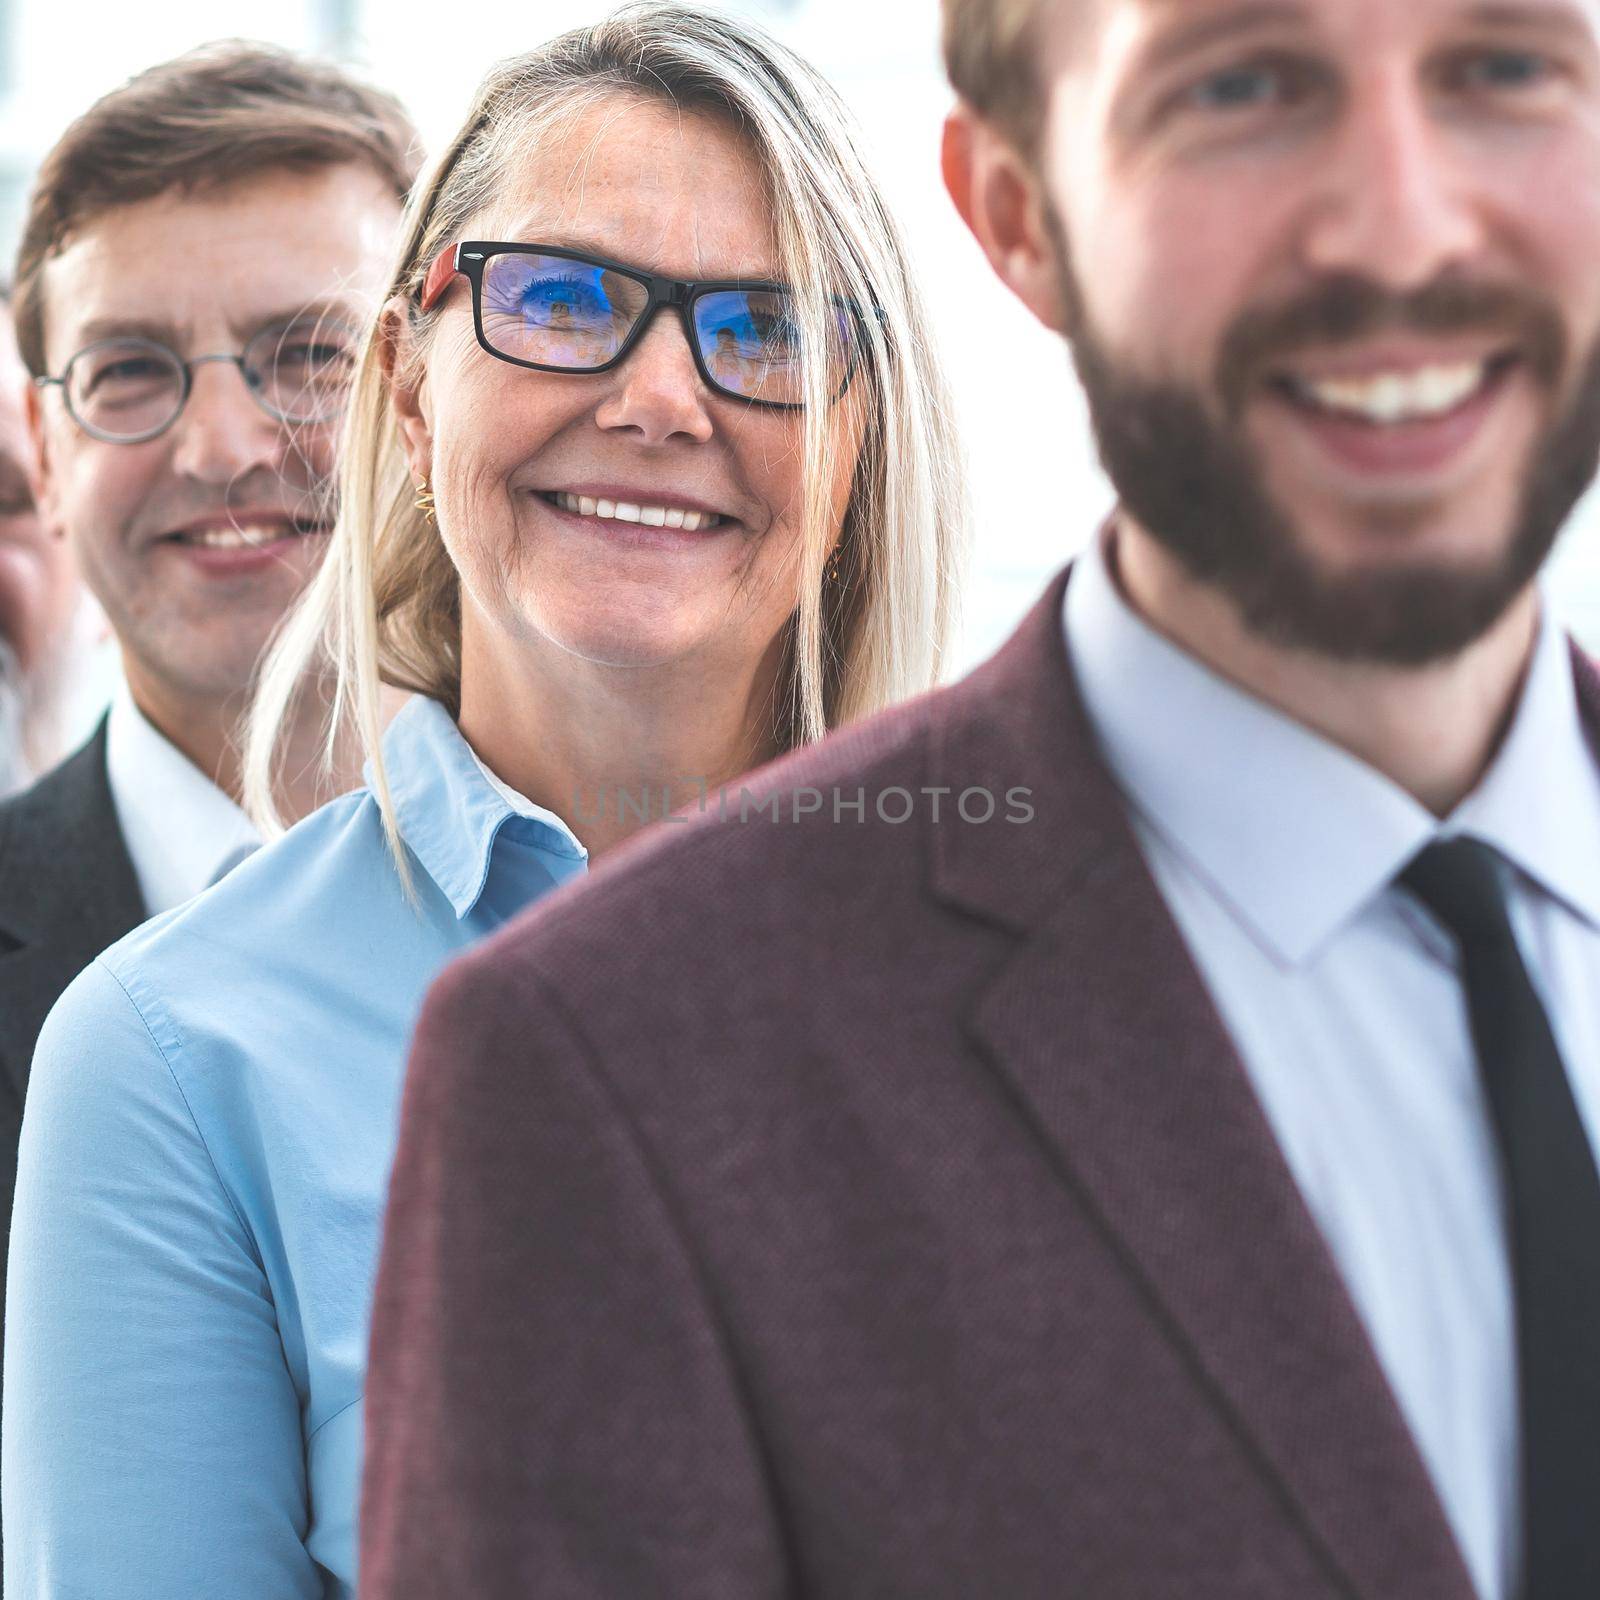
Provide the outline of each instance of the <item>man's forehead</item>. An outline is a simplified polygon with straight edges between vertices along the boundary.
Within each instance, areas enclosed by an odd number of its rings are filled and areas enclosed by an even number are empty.
[[[1476,27],[1529,41],[1537,34],[1555,41],[1577,40],[1592,48],[1600,31],[1600,0],[1046,0],[1046,25],[1039,42],[1044,80],[1059,89],[1071,80],[1095,79],[1106,85],[1134,79],[1232,39],[1245,43],[1253,32],[1304,41],[1348,56],[1398,47],[1423,50],[1449,30]]]
[[[1088,6],[1057,1],[1055,8],[1071,26],[1074,17],[1093,16],[1104,22],[1116,17],[1125,27],[1130,20],[1145,29],[1275,22],[1312,28],[1356,24],[1371,20],[1417,23],[1480,22],[1491,26],[1523,23],[1594,28],[1600,19],[1600,0],[1091,0]]]
[[[348,182],[246,186],[213,194],[169,194],[114,209],[89,220],[43,270],[48,340],[58,356],[121,320],[152,332],[157,324],[179,335],[203,325],[244,329],[287,309],[349,300],[358,312],[381,290],[380,276],[389,259],[399,203],[357,169]]]

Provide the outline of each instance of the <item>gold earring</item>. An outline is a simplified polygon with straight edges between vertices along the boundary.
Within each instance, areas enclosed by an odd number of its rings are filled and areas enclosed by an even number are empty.
[[[840,580],[840,550],[837,543],[833,548],[825,576],[825,581],[836,585]]]
[[[432,526],[435,522],[435,499],[425,477],[417,480],[415,486],[417,493],[414,503],[415,508],[422,512],[427,522]]]

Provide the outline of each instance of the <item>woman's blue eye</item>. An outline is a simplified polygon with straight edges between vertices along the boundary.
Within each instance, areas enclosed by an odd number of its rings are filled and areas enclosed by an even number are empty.
[[[557,307],[564,307],[567,315],[580,320],[594,320],[607,318],[613,313],[610,300],[601,289],[591,283],[576,277],[534,279],[525,288],[521,296],[524,309],[548,318],[555,314]]]
[[[787,319],[774,321],[747,319],[727,330],[733,332],[739,356],[773,365],[799,361],[801,354],[801,334],[797,325]]]

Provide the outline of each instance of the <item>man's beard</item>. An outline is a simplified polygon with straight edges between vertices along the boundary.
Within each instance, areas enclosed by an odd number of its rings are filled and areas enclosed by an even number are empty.
[[[1552,303],[1524,288],[1444,280],[1399,298],[1359,277],[1334,277],[1289,304],[1243,313],[1223,341],[1210,404],[1197,388],[1145,382],[1119,367],[1088,323],[1063,238],[1059,240],[1063,298],[1071,313],[1073,356],[1087,399],[1102,462],[1127,512],[1197,580],[1225,592],[1252,633],[1275,643],[1342,660],[1416,666],[1456,655],[1489,631],[1534,578],[1600,463],[1600,339],[1587,355],[1564,405],[1536,442],[1509,537],[1495,559],[1476,566],[1416,561],[1342,573],[1329,572],[1307,548],[1288,512],[1274,499],[1239,418],[1276,359],[1313,345],[1329,349],[1384,329],[1435,334],[1503,333],[1522,361],[1518,371],[1554,402],[1569,366],[1564,322]],[[1427,503],[1402,516],[1375,506],[1365,513],[1373,530],[1398,535],[1436,510]]]

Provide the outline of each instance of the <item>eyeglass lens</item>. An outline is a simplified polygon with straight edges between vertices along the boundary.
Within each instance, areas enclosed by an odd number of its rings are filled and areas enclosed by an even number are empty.
[[[65,396],[72,414],[87,430],[110,439],[137,440],[158,434],[176,418],[185,401],[188,382],[183,361],[173,350],[155,341],[131,337],[100,342],[76,354],[66,371]],[[324,318],[264,329],[249,341],[238,360],[248,387],[262,408],[279,420],[295,423],[323,422],[335,415],[344,401],[356,362],[356,342],[353,330]]]
[[[600,367],[613,360],[650,301],[647,287],[633,278],[588,262],[529,252],[500,252],[486,260],[482,279],[481,308],[483,336],[493,350],[514,360],[578,371]],[[714,385],[733,396],[793,406],[804,401],[804,353],[799,321],[789,293],[771,289],[709,290],[694,297],[692,320],[701,360]],[[851,359],[849,318],[840,311],[829,330],[827,361],[828,393],[839,393],[848,377]]]

